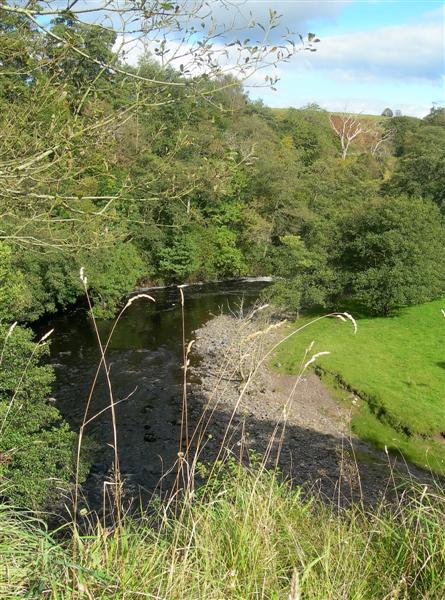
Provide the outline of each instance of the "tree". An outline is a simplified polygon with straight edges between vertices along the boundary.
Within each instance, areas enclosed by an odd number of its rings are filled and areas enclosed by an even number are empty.
[[[288,109],[284,115],[280,124],[282,132],[286,135],[291,135],[294,146],[298,153],[298,157],[305,165],[309,165],[322,157],[333,156],[337,153],[337,145],[335,136],[330,125],[328,113],[316,105],[311,104],[301,109]]]
[[[26,285],[23,273],[14,267],[11,247],[0,241],[0,323],[4,323],[23,316],[28,306]]]
[[[63,491],[69,489],[74,467],[74,453],[76,437],[50,399],[51,384],[55,377],[50,365],[42,366],[40,360],[48,355],[48,341],[33,342],[33,331],[15,323],[10,325],[13,319],[23,316],[30,294],[26,287],[32,284],[14,265],[11,248],[3,242],[0,246],[0,490],[0,494],[23,506],[38,508],[46,507],[50,502],[60,498]]]
[[[439,126],[425,125],[420,127],[406,137],[404,143],[404,153],[397,165],[392,177],[385,187],[389,194],[404,193],[410,196],[420,196],[430,199],[445,211],[445,128]]]
[[[390,118],[394,116],[393,110],[387,107],[382,112],[382,116]]]
[[[445,107],[440,105],[435,104],[431,109],[429,114],[424,118],[425,123],[432,125],[438,125],[444,127],[445,125]]]
[[[20,243],[35,243],[35,236],[23,235],[23,220],[32,221],[52,213],[38,233],[52,232],[60,217],[54,206],[58,199],[65,200],[65,211],[70,211],[71,202],[79,198],[95,204],[95,212],[105,218],[113,203],[131,190],[131,179],[106,194],[88,190],[79,194],[77,181],[97,148],[104,152],[103,141],[115,146],[117,134],[128,121],[134,119],[134,126],[138,130],[141,115],[163,106],[169,106],[186,98],[202,104],[211,103],[218,107],[218,92],[233,87],[265,68],[288,59],[300,49],[313,49],[313,34],[298,48],[284,31],[273,44],[269,41],[270,30],[278,37],[279,14],[271,9],[267,24],[246,23],[246,31],[250,31],[252,39],[238,40],[236,32],[216,23],[206,1],[196,0],[182,4],[172,4],[156,0],[122,3],[117,0],[102,0],[89,7],[83,3],[71,2],[69,11],[56,0],[42,4],[32,1],[23,6],[11,1],[0,4],[0,20],[7,23],[4,55],[12,81],[30,91],[34,98],[2,125],[2,137],[8,150],[0,158],[0,185],[5,196],[21,208]],[[141,52],[148,47],[159,68],[155,72],[129,66],[126,62],[128,49]],[[266,74],[263,85],[273,85],[276,79]],[[7,235],[12,239],[17,228],[13,226]],[[120,109],[113,110],[112,102],[118,100]],[[39,109],[46,122],[41,124]],[[39,202],[39,209],[28,208]],[[89,209],[87,219],[94,212]]]
[[[93,311],[96,317],[108,317],[115,314],[123,297],[129,290],[133,290],[139,278],[146,274],[144,265],[140,255],[134,245],[128,241],[124,243],[116,243],[110,248],[95,252],[92,256],[84,251],[82,263],[88,273],[89,293],[94,305]]]
[[[347,275],[346,279],[351,295],[372,313],[387,315],[396,308],[429,301],[444,294],[445,288],[445,254],[443,250],[445,242],[445,231],[443,219],[438,208],[431,202],[416,198],[409,199],[403,196],[395,198],[376,199],[368,206],[362,207],[345,220],[340,264]]]
[[[340,142],[342,159],[345,160],[349,151],[352,142],[361,135],[367,132],[367,130],[362,123],[356,116],[352,115],[342,116],[344,115],[331,115],[329,119],[332,128],[338,137]]]
[[[390,146],[390,143],[395,133],[395,130],[390,128],[386,128],[383,132],[376,130],[368,134],[370,150],[371,156],[378,157],[387,154]]]
[[[297,313],[302,308],[325,307],[331,304],[334,298],[338,295],[339,287],[338,273],[333,266],[332,256],[318,248],[317,251],[309,249],[300,236],[288,235],[281,238],[281,246],[276,247],[274,260],[275,266],[274,273],[281,278],[265,292],[272,298],[274,303],[286,309]]]
[[[396,115],[396,116],[385,121],[383,125],[385,136],[389,131],[393,132],[391,136],[394,154],[398,157],[402,156],[405,152],[405,143],[410,134],[416,131],[421,124],[421,120],[414,117],[406,116],[400,116]]]
[[[57,0],[21,2],[5,0],[0,1],[0,81],[0,128],[3,134],[0,152],[0,239],[12,246],[15,266],[28,269],[32,299],[26,318],[36,318],[44,312],[71,303],[81,291],[79,285],[73,285],[69,274],[78,272],[80,260],[113,268],[105,258],[113,255],[114,247],[131,239],[150,276],[161,263],[160,250],[175,246],[171,233],[181,239],[183,229],[205,218],[209,205],[230,197],[224,190],[226,182],[233,179],[233,165],[240,175],[249,159],[229,122],[234,111],[246,111],[247,97],[240,84],[261,71],[287,59],[300,50],[312,49],[316,39],[312,34],[296,45],[285,30],[279,33],[279,14],[272,9],[265,23],[246,22],[249,37],[238,38],[239,32],[213,19],[218,4],[197,0],[176,4],[155,0],[134,1],[102,0],[93,3],[71,2],[68,7]],[[245,269],[236,252],[229,249],[240,233],[214,230],[214,247],[222,247],[226,254],[222,271]],[[121,281],[110,275],[96,278],[95,296],[104,308],[111,279],[114,293],[136,282],[120,269]],[[276,79],[268,73],[260,85],[273,86]],[[226,205],[234,205],[240,194],[235,190]],[[141,272],[139,259],[129,274]],[[115,297],[107,306],[115,306]]]

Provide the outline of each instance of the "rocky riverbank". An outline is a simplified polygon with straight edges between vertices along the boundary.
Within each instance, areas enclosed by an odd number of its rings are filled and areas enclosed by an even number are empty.
[[[221,450],[246,458],[249,451],[260,457],[265,456],[267,466],[278,465],[286,477],[290,477],[294,483],[314,486],[330,499],[344,503],[353,498],[373,502],[383,495],[390,496],[396,494],[394,481],[403,481],[407,476],[423,483],[431,482],[429,475],[413,466],[407,467],[402,460],[387,455],[371,447],[350,433],[350,417],[356,400],[352,394],[349,402],[339,403],[318,377],[310,370],[299,377],[280,373],[269,367],[273,360],[272,346],[289,331],[280,323],[270,324],[260,313],[246,318],[223,315],[217,316],[196,331],[191,370],[196,381],[192,386],[194,400],[191,404],[192,420],[197,423],[203,410],[206,416],[199,428],[205,448],[202,454],[204,461],[221,455]]]

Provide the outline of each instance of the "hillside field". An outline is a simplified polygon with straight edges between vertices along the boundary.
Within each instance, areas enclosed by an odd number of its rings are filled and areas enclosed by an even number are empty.
[[[388,118],[381,115],[367,114],[348,112],[329,112],[328,110],[328,114],[335,115],[345,116],[352,115],[358,119],[366,123],[366,125],[370,126],[374,125],[378,127],[385,123]],[[284,119],[289,110],[294,107],[287,107],[285,108],[271,108],[270,110],[278,120]],[[303,110],[301,109],[294,109],[297,110]]]
[[[311,342],[315,342],[310,354],[325,351],[331,352],[317,359],[316,364],[328,385],[334,388],[343,401],[350,403],[353,410],[352,429],[360,437],[390,451],[401,452],[406,459],[441,474],[445,474],[445,321],[441,314],[441,308],[445,306],[445,299],[400,310],[395,316],[378,318],[364,317],[357,319],[358,331],[354,334],[349,324],[335,318],[324,319],[308,327],[288,340],[278,351],[276,360],[286,372],[297,372],[303,362],[304,354]],[[292,325],[300,327],[315,317],[306,317]],[[352,391],[360,398],[356,403]]]

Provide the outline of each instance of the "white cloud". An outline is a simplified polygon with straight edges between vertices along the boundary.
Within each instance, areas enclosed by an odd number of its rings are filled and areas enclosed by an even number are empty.
[[[244,27],[252,15],[258,23],[267,24],[270,8],[282,16],[280,25],[298,33],[303,33],[308,21],[315,19],[320,20],[331,20],[336,18],[340,13],[353,0],[313,0],[309,1],[305,0],[231,0],[227,1],[214,2],[212,6],[212,12],[219,25],[235,25],[235,27]]]
[[[352,80],[367,80],[378,78],[426,80],[432,82],[439,82],[445,71],[445,29],[442,21],[429,19],[427,21],[414,25],[402,25],[383,27],[372,31],[356,32],[346,35],[323,38],[317,52],[305,56],[304,60],[294,63],[293,69],[308,70],[324,70],[337,79]]]
[[[307,22],[314,19],[325,21],[334,20],[346,6],[354,0],[180,0],[176,3],[180,8],[176,16],[181,26],[194,26],[200,31],[202,22],[206,23],[206,28],[215,25],[216,29],[223,34],[225,39],[231,38],[236,35],[243,36],[248,32],[248,24],[253,20],[267,27],[271,10],[282,16],[278,27],[269,32],[270,39],[276,41],[286,29],[298,33],[306,33]],[[146,4],[125,0],[78,0],[74,3],[70,0],[41,0],[44,9],[61,10],[70,7],[73,12],[77,13],[80,19],[89,22],[101,22],[113,27],[118,31],[123,31],[122,27],[124,22],[136,29],[141,26],[144,7],[148,13],[152,9],[155,14],[159,13],[157,2],[162,0],[148,0]],[[149,23],[153,24],[164,19],[158,16],[147,19]],[[255,35],[258,40],[262,39],[263,30],[256,28]],[[20,4],[23,0],[14,0]],[[140,3],[141,9],[135,8]]]
[[[290,102],[297,106],[314,99],[328,109],[380,114],[384,107],[385,98],[392,98],[394,109],[398,108],[405,114],[422,116],[428,112],[430,102],[444,96],[445,46],[444,9],[441,7],[424,15],[418,22],[379,27],[373,30],[357,31],[341,35],[323,37],[315,53],[303,52],[287,63],[280,64],[278,69],[272,69],[255,74],[247,84],[262,85],[265,74],[278,74],[281,80],[279,87],[283,92],[276,94],[265,89],[260,93],[254,89],[251,96],[260,96],[270,105],[282,106]],[[267,23],[270,6],[283,16],[280,27],[272,33],[276,40],[286,27],[296,32],[306,33],[311,20],[335,20],[350,0],[331,1],[257,0],[208,0],[207,9],[215,21],[216,30],[221,32],[226,28],[239,27],[242,31],[216,38],[213,50],[220,53],[226,72],[237,73],[238,56],[236,47],[227,48],[227,56],[222,56],[224,45],[232,36],[256,38],[245,28],[252,12],[257,22]],[[131,42],[128,47],[127,62],[134,64],[142,53],[142,43],[126,36],[126,41]],[[178,48],[179,33],[174,34],[168,35],[172,55]],[[198,35],[192,34],[184,45],[185,53],[198,39]],[[196,6],[195,0],[182,0],[181,7],[187,11],[187,7]],[[170,64],[177,67],[188,59],[176,58]],[[192,73],[201,72],[206,67],[194,65]],[[146,48],[153,50],[153,42],[147,42]],[[188,24],[197,24],[196,14]],[[396,105],[397,98],[403,101]],[[211,25],[208,15],[207,26]]]

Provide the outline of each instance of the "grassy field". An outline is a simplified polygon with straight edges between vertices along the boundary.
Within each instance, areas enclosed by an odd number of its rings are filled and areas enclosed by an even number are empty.
[[[314,339],[315,343],[311,352],[330,351],[329,355],[320,357],[317,361],[329,385],[349,390],[340,395],[351,404],[351,390],[364,400],[359,402],[352,420],[353,430],[362,438],[382,447],[387,446],[389,450],[400,451],[407,459],[445,475],[445,399],[445,320],[441,314],[441,308],[445,307],[445,299],[434,302],[404,309],[394,316],[387,318],[358,318],[358,332],[354,335],[349,324],[334,318],[324,319],[307,328],[286,342],[278,352],[277,360],[287,372],[295,372],[299,369],[305,350]],[[306,318],[297,322],[299,326],[312,319]]]

